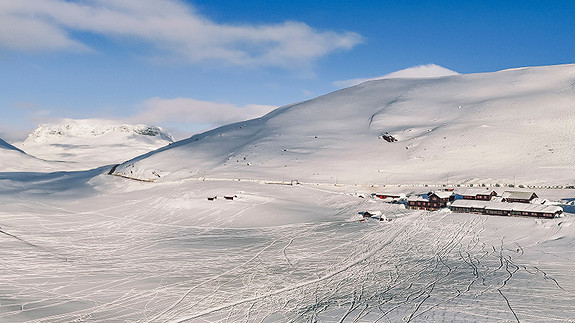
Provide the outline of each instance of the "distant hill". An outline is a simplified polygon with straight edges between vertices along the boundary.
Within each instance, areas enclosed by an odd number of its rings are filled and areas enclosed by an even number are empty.
[[[173,137],[165,132],[160,128],[154,126],[118,124],[112,121],[93,119],[76,120],[70,119],[66,119],[56,124],[43,124],[33,131],[23,143],[17,145],[30,154],[46,160],[67,162],[66,169],[84,169],[117,163],[161,147],[173,142]]]
[[[120,175],[147,180],[175,180],[188,177],[207,177],[294,180],[313,182],[337,182],[353,184],[404,184],[479,183],[573,183],[575,177],[575,65],[520,68],[491,73],[459,75],[432,78],[396,78],[370,81],[304,102],[282,107],[260,118],[221,127],[173,144],[123,163],[115,172]],[[397,140],[386,140],[387,135]]]
[[[0,140],[0,172],[27,172],[31,171],[35,172],[50,171],[55,170],[54,165],[45,161],[30,156],[23,151],[1,139]]]
[[[22,153],[24,153],[23,151],[12,145],[1,139],[0,140],[0,149],[13,150],[18,151]]]

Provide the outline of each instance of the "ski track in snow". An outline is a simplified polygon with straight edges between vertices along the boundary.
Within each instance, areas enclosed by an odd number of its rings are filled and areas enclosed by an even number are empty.
[[[255,228],[227,228],[247,213],[260,212],[257,208],[278,202],[274,195],[260,198],[249,192],[238,202],[219,201],[192,217],[199,221],[223,212],[230,213],[208,226],[196,224],[184,215],[192,210],[170,208],[174,202],[192,196],[184,188],[158,196],[151,194],[139,199],[126,199],[125,203],[99,204],[88,209],[78,204],[22,200],[6,205],[0,213],[2,231],[11,235],[0,235],[2,258],[7,260],[0,265],[0,322],[30,322],[133,321],[142,322],[370,322],[571,322],[575,319],[572,253],[558,256],[537,248],[560,230],[551,228],[545,233],[519,234],[509,231],[510,226],[535,219],[507,219],[443,212],[406,211],[394,205],[377,204],[388,215],[398,215],[393,222],[346,222],[365,202],[350,196],[283,186],[280,190],[322,195],[326,204],[334,204],[333,220]],[[501,230],[497,221],[513,221]],[[167,208],[148,207],[163,202]],[[244,184],[259,189],[261,185]],[[221,208],[230,205],[234,211]]]

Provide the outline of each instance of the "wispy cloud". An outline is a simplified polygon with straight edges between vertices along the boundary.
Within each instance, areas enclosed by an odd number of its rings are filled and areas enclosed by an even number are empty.
[[[228,103],[221,103],[197,100],[190,98],[179,98],[165,99],[156,97],[147,100],[140,105],[140,111],[126,120],[132,123],[142,123],[152,125],[167,125],[170,129],[178,128],[182,130],[195,131],[205,130],[211,128],[239,121],[251,119],[262,116],[276,108],[275,106],[261,105],[250,104],[250,105],[240,106]]]
[[[255,104],[239,105],[223,102],[214,102],[198,100],[191,98],[166,98],[154,97],[124,108],[135,112],[122,116],[107,113],[101,109],[89,110],[74,117],[84,119],[100,119],[112,122],[132,124],[144,124],[154,126],[160,126],[168,130],[176,137],[181,139],[196,133],[239,121],[260,117],[277,108],[276,106]],[[68,118],[67,111],[61,110],[50,110],[40,105],[29,102],[21,102],[14,105],[13,111],[17,112],[16,118],[27,121],[25,125],[17,126],[9,122],[11,118],[6,118],[0,122],[0,137],[10,142],[17,140],[23,140],[37,125],[42,124],[58,123],[62,120]]]
[[[74,32],[88,32],[112,38],[127,38],[140,41],[151,46],[164,55],[191,63],[222,62],[233,65],[256,66],[282,66],[305,65],[318,58],[337,50],[349,50],[361,42],[362,38],[358,33],[349,32],[319,31],[304,23],[291,21],[268,25],[236,25],[218,24],[201,15],[190,5],[177,0],[91,0],[77,1],[55,0],[28,0],[24,1],[0,1],[0,47],[20,51],[87,51],[94,50],[80,38],[74,36]]]
[[[369,78],[359,78],[346,80],[336,81],[332,84],[337,87],[347,87],[357,85],[364,82],[374,80],[396,78],[421,78],[438,77],[454,75],[458,75],[459,73],[435,64],[429,64],[425,65],[420,65],[412,67],[405,69],[381,76],[377,77]]]

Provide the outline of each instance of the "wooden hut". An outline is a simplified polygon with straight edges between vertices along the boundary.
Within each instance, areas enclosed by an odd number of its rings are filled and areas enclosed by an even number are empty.
[[[514,203],[531,203],[532,199],[538,198],[537,194],[533,192],[523,191],[507,191],[503,192],[502,197],[505,202]]]

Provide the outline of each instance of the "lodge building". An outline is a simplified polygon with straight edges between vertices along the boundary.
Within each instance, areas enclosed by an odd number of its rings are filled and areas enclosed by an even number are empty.
[[[452,192],[442,191],[436,192],[428,192],[427,197],[421,196],[416,196],[408,198],[407,202],[408,202],[407,209],[414,209],[434,211],[447,207],[447,203],[454,197]]]
[[[498,196],[497,192],[493,190],[487,191],[489,190],[468,190],[464,192],[459,194],[463,200],[479,200],[488,201],[493,199],[491,198]]]
[[[532,204],[521,202],[502,202],[490,201],[468,200],[459,199],[451,203],[450,210],[457,213],[471,213],[489,215],[512,216],[526,216],[552,218],[562,216],[563,212],[562,208],[558,206],[538,204]]]
[[[495,190],[467,190],[467,191],[457,194],[457,198],[452,192],[441,191],[435,192],[430,192],[426,195],[418,195],[407,198],[407,208],[411,209],[435,211],[446,207],[450,201],[449,209],[453,212],[458,213],[471,213],[488,215],[511,216],[526,216],[552,218],[562,216],[563,210],[561,207],[542,203],[535,203],[538,198],[537,194],[533,192],[519,191],[505,191],[500,197]]]

